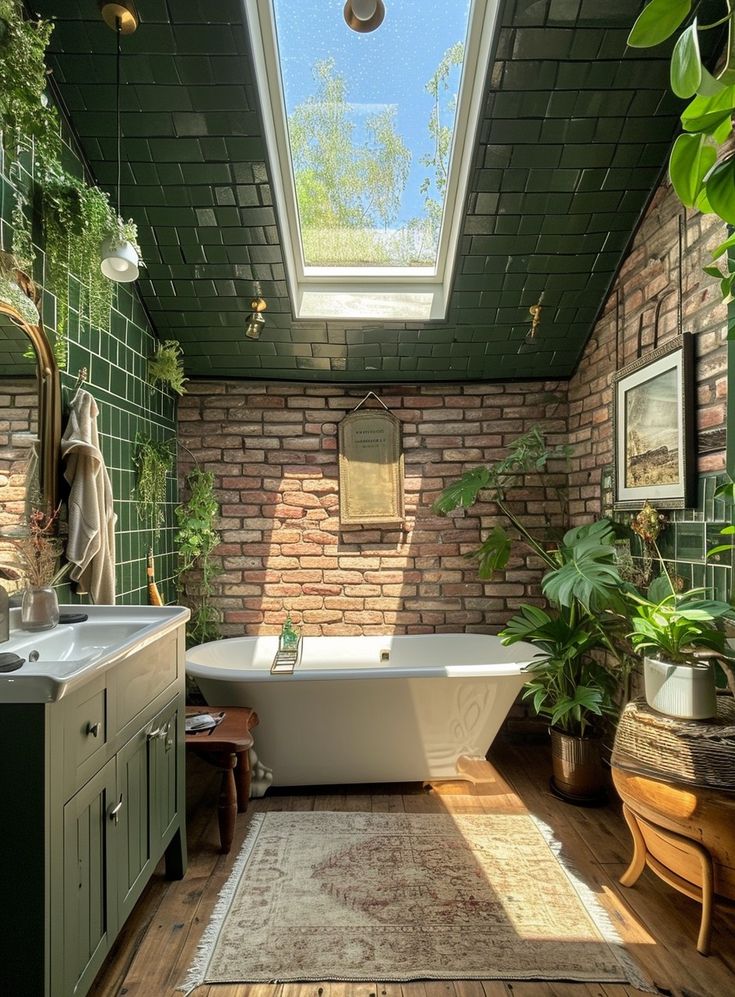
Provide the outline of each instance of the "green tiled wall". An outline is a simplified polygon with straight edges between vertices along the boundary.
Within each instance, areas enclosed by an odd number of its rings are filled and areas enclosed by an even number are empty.
[[[135,286],[117,284],[109,332],[90,327],[80,316],[75,307],[79,299],[78,276],[70,272],[70,306],[67,324],[69,355],[67,370],[62,373],[64,419],[74,389],[79,369],[86,365],[89,374],[87,388],[96,399],[100,412],[98,423],[102,452],[110,474],[118,519],[117,530],[117,583],[118,603],[138,604],[147,602],[145,566],[150,534],[141,529],[134,498],[135,470],[133,461],[136,436],[140,434],[159,440],[174,437],[176,424],[175,402],[168,393],[151,387],[146,380],[147,359],[156,344],[155,334]],[[9,250],[12,245],[11,216],[16,185],[31,183],[32,159],[27,154],[13,168],[8,156],[0,152],[0,247]],[[175,473],[168,482],[165,526],[155,544],[157,581],[165,602],[174,600],[173,509],[177,498]],[[56,324],[56,298],[44,289],[42,315],[46,328],[53,331]],[[38,246],[34,278],[41,287],[44,282],[44,247]],[[67,168],[83,169],[71,143],[66,143],[65,154]],[[70,598],[69,592],[62,592],[62,599]],[[0,369],[0,377],[12,371]]]
[[[666,562],[684,581],[687,588],[706,587],[709,596],[727,601],[732,591],[733,573],[733,555],[725,553],[707,558],[705,553],[717,544],[728,542],[729,538],[720,536],[720,529],[733,522],[733,513],[726,503],[716,498],[714,493],[718,486],[729,479],[726,474],[708,474],[699,476],[697,488],[697,507],[692,509],[674,510],[667,513],[668,523],[658,539],[659,549]],[[612,472],[603,476],[604,508],[610,511],[612,492]],[[631,551],[634,557],[641,557],[643,545],[637,536],[631,542]],[[615,513],[613,518],[629,524],[631,514]]]

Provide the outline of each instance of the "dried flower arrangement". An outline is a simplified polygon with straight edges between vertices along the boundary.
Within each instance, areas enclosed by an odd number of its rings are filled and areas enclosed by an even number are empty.
[[[29,515],[27,523],[27,531],[23,536],[3,537],[4,541],[10,544],[16,552],[17,560],[15,567],[20,571],[27,587],[38,588],[53,586],[63,579],[69,567],[67,564],[58,569],[58,562],[61,552],[61,544],[56,535],[56,526],[59,510],[50,514],[34,509]]]

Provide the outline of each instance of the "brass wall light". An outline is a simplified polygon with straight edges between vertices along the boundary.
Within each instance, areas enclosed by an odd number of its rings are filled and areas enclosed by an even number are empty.
[[[385,15],[385,8],[383,0],[347,0],[344,7],[344,18],[348,26],[357,33],[368,33],[377,29],[381,24]]]
[[[250,303],[251,313],[245,332],[246,337],[255,340],[259,339],[266,322],[263,312],[267,309],[267,302],[260,294],[252,299]]]
[[[531,326],[525,337],[525,342],[532,342],[536,339],[538,327],[541,321],[541,317],[543,293],[536,304],[529,306],[529,313],[531,316]]]

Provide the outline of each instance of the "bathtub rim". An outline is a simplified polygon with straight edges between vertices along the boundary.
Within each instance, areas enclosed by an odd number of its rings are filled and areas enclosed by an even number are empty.
[[[434,665],[402,667],[388,665],[347,668],[296,668],[292,674],[272,674],[269,668],[245,668],[235,665],[211,664],[190,659],[190,654],[213,645],[222,645],[241,640],[256,641],[257,637],[243,635],[242,637],[226,638],[200,644],[186,650],[185,671],[191,677],[223,681],[254,682],[261,681],[276,682],[378,679],[441,678],[500,678],[525,674],[534,665],[538,663],[539,649],[530,644],[522,642],[514,646],[519,649],[527,647],[533,651],[533,656],[523,656],[510,662],[495,663],[489,662],[467,665]],[[434,636],[448,637],[457,636],[486,637],[501,643],[497,635],[483,634],[460,634],[443,634]],[[432,635],[385,634],[385,637],[404,639],[408,640]],[[362,634],[343,638],[349,640],[361,639]],[[319,635],[305,640],[319,640]]]

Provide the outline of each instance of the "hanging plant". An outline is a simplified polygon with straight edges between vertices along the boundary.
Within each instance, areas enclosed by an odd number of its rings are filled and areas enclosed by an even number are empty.
[[[135,496],[139,518],[152,533],[154,538],[158,538],[165,519],[166,486],[167,476],[173,469],[173,456],[171,440],[156,441],[147,437],[137,436],[134,460],[136,471],[136,481]]]
[[[177,507],[175,513],[179,528],[175,540],[178,550],[177,586],[180,598],[188,602],[193,613],[187,627],[187,639],[190,646],[214,640],[220,636],[219,627],[221,617],[218,609],[210,603],[214,591],[212,581],[220,572],[219,565],[211,556],[221,540],[214,526],[219,512],[219,506],[214,493],[214,474],[195,468],[186,476],[186,486],[189,492],[189,499]]]
[[[687,208],[695,208],[705,214],[713,214],[729,225],[735,225],[735,160],[731,140],[735,110],[735,5],[727,0],[723,16],[709,24],[700,24],[697,17],[698,6],[689,0],[649,0],[630,31],[627,45],[637,48],[655,47],[680,32],[673,50],[670,69],[671,89],[677,97],[689,100],[681,115],[683,130],[672,147],[669,163],[669,177],[679,201]],[[734,300],[735,272],[729,260],[729,250],[735,248],[735,235],[731,235],[711,252],[713,265],[705,266],[703,271],[719,280],[722,298],[727,305]],[[715,76],[702,64],[699,41],[701,33],[724,26],[728,35],[724,62]],[[735,338],[735,324],[729,326],[729,338]]]
[[[42,177],[44,242],[50,287],[57,297],[57,332],[62,334],[66,331],[69,303],[69,278],[71,273],[80,281],[80,316],[96,328],[106,332],[109,328],[114,286],[101,272],[99,260],[99,244],[115,223],[115,217],[107,195],[98,188],[90,186],[84,180],[55,168]]]
[[[37,159],[47,162],[57,162],[60,154],[60,131],[57,110],[49,103],[46,93],[47,70],[45,55],[53,29],[52,21],[27,20],[23,14],[23,5],[17,0],[0,0],[0,118],[5,146],[13,159],[19,147],[27,147],[32,139]]]
[[[149,360],[148,367],[148,380],[152,385],[161,384],[169,388],[177,394],[182,397],[186,392],[184,384],[188,379],[184,375],[184,369],[182,360],[183,350],[179,342],[175,340],[167,340],[158,344],[153,355]]]

